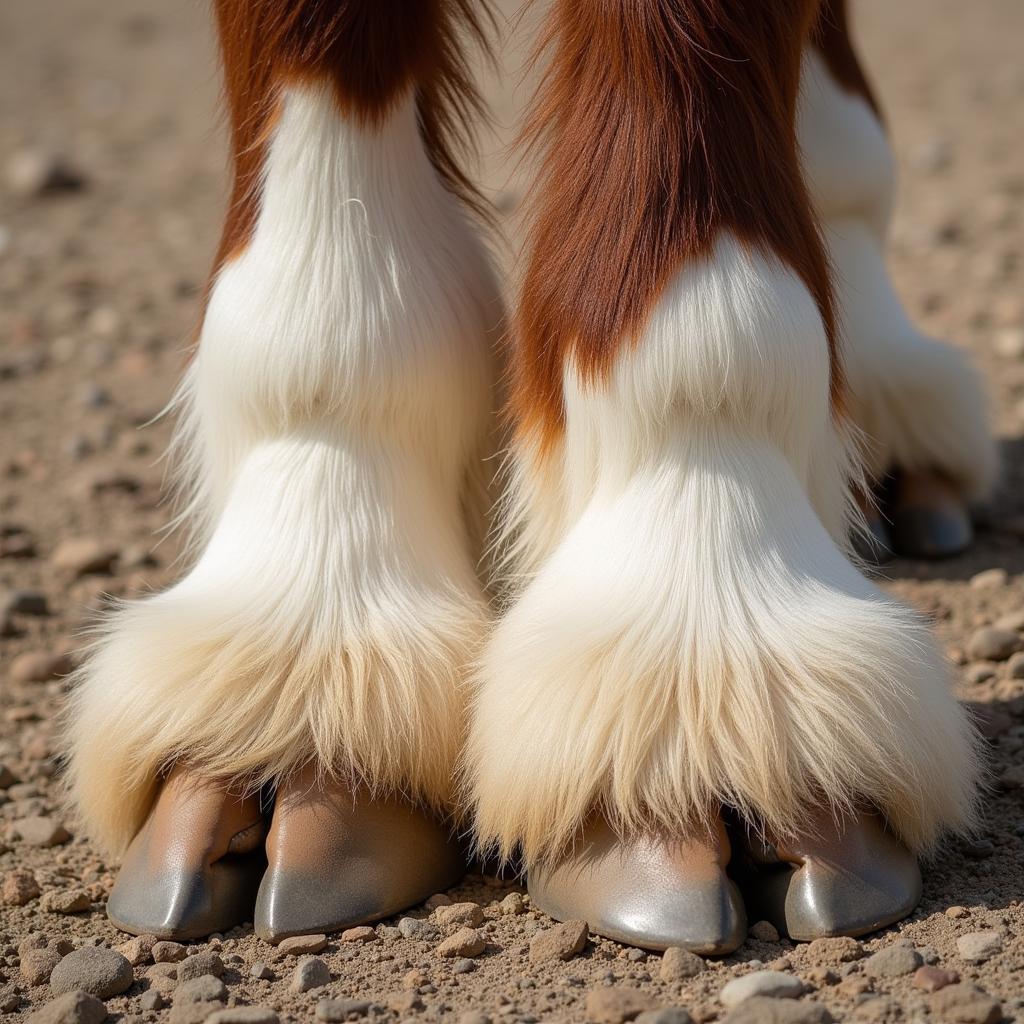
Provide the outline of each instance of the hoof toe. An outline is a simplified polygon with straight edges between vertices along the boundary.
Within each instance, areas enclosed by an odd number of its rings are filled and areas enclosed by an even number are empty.
[[[571,855],[553,864],[530,871],[528,888],[535,905],[557,920],[584,919],[595,933],[632,945],[657,950],[678,946],[706,955],[724,955],[737,949],[746,936],[746,915],[739,891],[725,871],[731,853],[723,828],[697,839],[680,841],[650,835],[620,840],[603,819],[594,819],[587,827],[583,840]]]
[[[895,479],[890,500],[891,533],[894,548],[899,555],[910,558],[939,559],[956,556],[968,548],[973,540],[973,528],[968,511],[961,497],[950,483],[936,473],[908,473]]]
[[[256,934],[274,944],[292,935],[336,931],[396,914],[457,883],[466,870],[464,853],[445,828],[430,815],[399,800],[371,800],[340,785],[322,786],[310,772],[302,772],[287,782],[279,793],[267,845],[269,865],[259,890],[254,921]]]
[[[838,828],[820,821],[821,830],[813,837],[778,845],[744,881],[744,891],[750,911],[768,920],[792,939],[805,942],[819,937],[864,935],[900,920],[912,912],[921,896],[921,877],[916,858],[872,815],[864,814]]]

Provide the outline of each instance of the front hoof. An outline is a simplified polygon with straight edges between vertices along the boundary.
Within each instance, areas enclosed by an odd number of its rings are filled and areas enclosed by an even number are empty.
[[[456,884],[467,870],[463,850],[433,816],[399,799],[372,799],[339,783],[322,784],[310,768],[287,780],[279,790],[267,846],[269,866],[259,890],[254,922],[257,935],[274,944],[292,935],[335,931],[384,918],[420,903],[433,894]]]
[[[530,870],[529,891],[535,906],[557,920],[585,919],[592,931],[625,944],[659,950],[677,945],[704,955],[728,954],[738,948],[746,936],[746,917],[739,891],[725,872],[730,858],[730,844],[721,823],[705,834],[679,839],[650,834],[623,839],[618,837],[603,817],[596,817],[587,824],[582,838],[570,854],[551,864]]]
[[[874,814],[863,813],[837,824],[831,815],[824,813],[813,819],[813,833],[784,843],[762,844],[748,839],[749,870],[742,885],[750,912],[769,921],[793,940],[806,941],[829,936],[860,936],[892,924],[911,914],[921,898],[921,876],[916,858],[891,834]]]
[[[257,888],[266,866],[262,847],[265,830],[258,796],[232,793],[221,784],[198,777],[185,768],[178,768],[168,777],[147,820],[129,848],[107,903],[107,915],[117,928],[133,934],[151,934],[163,939],[188,940],[229,929],[252,918]]]
[[[939,474],[930,472],[905,472],[897,477],[892,485],[889,500],[889,514],[892,524],[891,531],[894,548],[899,555],[909,558],[933,560],[953,557],[963,552],[971,545],[974,536],[972,523],[966,505],[951,483]]]

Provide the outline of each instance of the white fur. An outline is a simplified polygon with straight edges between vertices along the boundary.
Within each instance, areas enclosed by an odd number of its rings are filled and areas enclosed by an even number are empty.
[[[951,695],[946,670],[919,618],[863,579],[834,541],[845,534],[847,447],[829,408],[827,345],[818,311],[804,285],[786,267],[724,236],[708,261],[684,268],[666,289],[637,345],[619,355],[609,383],[583,386],[571,366],[565,375],[566,427],[562,450],[539,472],[533,452],[517,450],[517,478],[532,484],[512,505],[528,516],[541,498],[540,529],[526,535],[539,567],[495,632],[485,654],[467,756],[481,840],[508,853],[520,843],[529,865],[562,849],[596,805],[624,829],[650,824],[684,830],[721,803],[732,804],[784,835],[800,828],[809,805],[823,801],[837,808],[873,801],[913,847],[927,846],[943,826],[961,826],[969,817],[976,773],[971,729]],[[562,520],[545,511],[562,505]]]
[[[970,501],[987,498],[998,475],[996,449],[987,420],[986,403],[981,384],[962,351],[922,335],[909,320],[892,287],[885,265],[884,246],[894,197],[895,173],[893,158],[882,127],[864,99],[837,86],[817,52],[810,48],[804,61],[798,127],[805,172],[834,267],[852,415],[867,437],[867,471],[876,478],[895,468],[944,471]]]
[[[119,610],[81,675],[72,711],[72,783],[84,822],[112,850],[124,848],[148,810],[159,770],[184,757],[211,775],[265,781],[312,760],[325,772],[347,773],[376,789],[408,793],[439,806],[447,800],[465,722],[465,667],[475,655],[488,621],[472,537],[480,535],[474,478],[487,441],[494,375],[488,332],[500,324],[500,307],[487,256],[430,165],[420,139],[411,96],[377,130],[345,122],[328,91],[289,89],[268,153],[259,223],[249,246],[220,272],[210,299],[197,354],[177,398],[183,414],[179,444],[203,553],[177,586]]]

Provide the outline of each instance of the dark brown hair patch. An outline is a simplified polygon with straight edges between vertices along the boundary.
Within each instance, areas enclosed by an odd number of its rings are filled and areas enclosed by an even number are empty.
[[[540,148],[542,158],[533,200],[528,252],[513,338],[511,411],[520,429],[544,445],[560,433],[563,417],[562,377],[566,359],[574,359],[586,380],[607,375],[620,348],[636,338],[668,278],[687,261],[705,257],[722,231],[732,232],[746,244],[777,254],[802,278],[819,306],[832,350],[833,395],[838,398],[840,371],[834,343],[833,297],[825,253],[801,173],[795,136],[795,113],[803,47],[817,13],[817,0],[554,0],[543,42],[549,62],[527,130],[527,139]]]

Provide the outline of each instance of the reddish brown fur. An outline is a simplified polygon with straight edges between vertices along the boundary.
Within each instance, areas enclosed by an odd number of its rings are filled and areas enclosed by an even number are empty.
[[[420,128],[431,160],[447,185],[469,200],[475,195],[454,154],[465,139],[470,119],[481,110],[457,33],[464,30],[483,42],[482,14],[487,12],[478,0],[214,0],[224,71],[226,100],[230,118],[234,178],[230,204],[213,271],[247,244],[255,225],[259,207],[260,174],[282,84],[298,82],[326,82],[332,86],[342,115],[372,124],[380,121],[411,86],[416,86]]]
[[[573,357],[587,380],[606,376],[620,347],[636,338],[668,278],[687,261],[705,257],[722,231],[734,232],[745,243],[780,255],[801,277],[818,303],[833,353],[833,397],[838,398],[841,374],[835,353],[833,301],[826,258],[800,171],[795,135],[795,110],[803,45],[816,15],[818,0],[555,0],[546,32],[551,61],[529,125],[528,137],[543,144],[544,156],[535,193],[530,249],[516,323],[512,411],[520,428],[544,445],[559,435],[563,417],[562,374],[566,359]]]
[[[863,96],[881,121],[882,117],[877,100],[854,48],[850,31],[847,4],[847,0],[823,0],[813,39],[833,77],[844,89]]]

